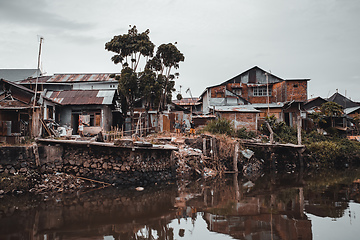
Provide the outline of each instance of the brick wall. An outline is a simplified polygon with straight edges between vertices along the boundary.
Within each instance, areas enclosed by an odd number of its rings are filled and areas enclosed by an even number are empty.
[[[296,81],[292,80],[293,81],[286,81],[286,101],[291,101],[295,100],[296,101],[306,101],[307,99],[307,81],[305,80],[300,80]]]
[[[235,129],[239,129],[243,127],[244,127],[249,131],[256,131],[257,129],[257,117],[258,113],[252,113],[226,112],[222,112],[221,115],[221,117],[231,121],[233,121]]]

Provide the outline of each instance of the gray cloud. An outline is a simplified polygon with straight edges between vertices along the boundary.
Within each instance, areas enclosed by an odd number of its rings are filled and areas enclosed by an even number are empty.
[[[177,81],[177,86],[182,85],[184,89],[190,87],[194,96],[198,95],[208,86],[220,83],[256,65],[283,78],[310,78],[309,87],[309,95],[321,96],[325,97],[337,88],[343,93],[347,89],[347,95],[359,101],[360,81],[358,77],[360,46],[360,2],[356,0],[270,0],[223,0],[153,0],[121,1],[115,0],[101,1],[91,0],[61,1],[31,0],[0,1],[0,25],[2,29],[2,37],[0,41],[0,66],[19,67],[29,65],[29,61],[37,55],[37,46],[36,35],[42,34],[45,38],[43,63],[49,73],[57,72],[111,72],[120,68],[110,61],[111,54],[104,49],[104,44],[114,36],[127,32],[129,24],[137,26],[140,32],[150,28],[150,36],[155,45],[177,41],[179,49],[185,54],[185,62],[180,64],[180,77]]]
[[[12,0],[10,1],[0,1],[0,20],[2,24],[17,25],[32,27],[52,28],[59,29],[69,29],[73,30],[86,29],[92,26],[87,23],[80,23],[82,22],[66,19],[55,12],[51,12],[47,10],[49,6],[48,1],[42,0],[34,0],[30,1],[26,0]]]

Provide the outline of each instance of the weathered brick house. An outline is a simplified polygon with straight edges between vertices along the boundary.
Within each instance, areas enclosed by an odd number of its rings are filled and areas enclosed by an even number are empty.
[[[252,114],[256,116],[257,122],[261,123],[266,115],[275,115],[279,120],[284,121],[291,126],[296,125],[297,120],[300,115],[301,109],[303,102],[307,100],[307,82],[311,79],[283,79],[263,70],[256,66],[220,84],[206,88],[200,97],[203,113],[206,114],[215,112],[217,108],[225,106],[252,105],[253,109],[260,110],[257,112],[253,111]],[[253,121],[253,116],[250,118],[245,118],[243,124],[239,123],[236,125],[239,127],[248,125],[247,121]],[[229,116],[229,111],[226,118],[235,118],[235,111],[232,117]]]
[[[72,133],[77,134],[80,120],[86,123],[84,130],[84,134],[96,134],[101,131],[109,131],[112,125],[115,125],[113,121],[119,113],[115,110],[116,104],[115,100],[117,93],[118,81],[110,77],[111,73],[90,73],[88,74],[55,74],[51,76],[42,76],[38,78],[28,78],[17,82],[20,84],[31,89],[35,89],[36,80],[38,82],[37,87],[38,91],[42,91],[42,95],[59,104],[57,107],[51,111],[46,110],[45,113],[50,112],[54,112],[54,117],[48,117],[44,113],[44,119],[53,119],[62,126],[66,126],[73,129]],[[44,109],[48,108],[45,104]]]
[[[45,109],[54,108],[57,104],[50,99],[37,94],[35,103],[34,100],[35,92],[25,87],[10,81],[0,79],[0,137],[1,141],[5,141],[14,143],[18,141],[18,137],[28,136],[37,137],[41,135],[41,124],[40,119],[46,119],[46,117],[50,118],[50,112]]]

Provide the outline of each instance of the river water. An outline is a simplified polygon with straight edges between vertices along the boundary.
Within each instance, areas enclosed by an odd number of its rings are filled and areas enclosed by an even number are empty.
[[[343,239],[360,239],[360,169],[349,170],[343,171],[326,171],[308,173],[266,174],[252,176],[228,175],[215,179],[200,179],[196,181],[183,181],[176,184],[164,184],[160,186],[145,187],[143,191],[138,191],[134,188],[119,188],[111,187],[72,194],[34,197],[29,195],[11,196],[3,196],[0,200],[0,239],[10,240],[21,239],[47,240],[68,239],[104,239],[108,240],[139,239],[239,239],[254,240],[267,239],[271,240],[310,239],[320,240]]]

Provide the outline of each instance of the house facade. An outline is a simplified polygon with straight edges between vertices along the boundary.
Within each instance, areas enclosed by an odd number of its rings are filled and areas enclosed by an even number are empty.
[[[0,82],[0,125],[1,131],[0,136],[5,137],[4,141],[10,140],[17,137],[37,137],[41,135],[42,125],[41,120],[44,119],[44,114],[49,118],[52,113],[46,113],[43,106],[50,106],[54,109],[57,104],[50,99],[37,95],[35,96],[35,92],[23,86],[7,80],[1,79]],[[36,101],[33,100],[36,96]]]
[[[47,91],[45,95],[48,98],[59,104],[59,107],[56,112],[55,121],[61,125],[59,126],[66,126],[72,129],[72,134],[74,135],[78,134],[78,129],[80,121],[84,124],[84,128],[83,133],[85,134],[94,135],[101,131],[109,131],[111,127],[113,119],[112,113],[115,90],[66,90],[62,91]]]
[[[18,82],[20,84],[34,90],[37,81],[37,90],[42,92],[43,97],[50,99],[59,105],[55,108],[49,104],[44,104],[44,119],[50,119],[54,120],[62,126],[72,129],[72,134],[78,134],[79,122],[85,123],[83,134],[94,135],[101,131],[109,131],[114,122],[112,121],[119,115],[116,111],[116,101],[118,82],[115,78],[112,78],[111,73],[94,73],[90,74],[55,74],[51,76],[44,76],[36,78],[28,78]]]
[[[261,123],[267,115],[275,115],[280,121],[284,121],[291,126],[295,126],[301,113],[302,104],[307,100],[307,82],[311,79],[283,79],[274,75],[256,66],[220,84],[206,88],[199,98],[202,103],[202,109],[204,114],[208,114],[221,111],[215,109],[227,106],[252,105],[253,109],[258,110],[258,123]],[[246,126],[245,122],[237,126]],[[219,114],[219,116],[224,117],[224,114]]]

